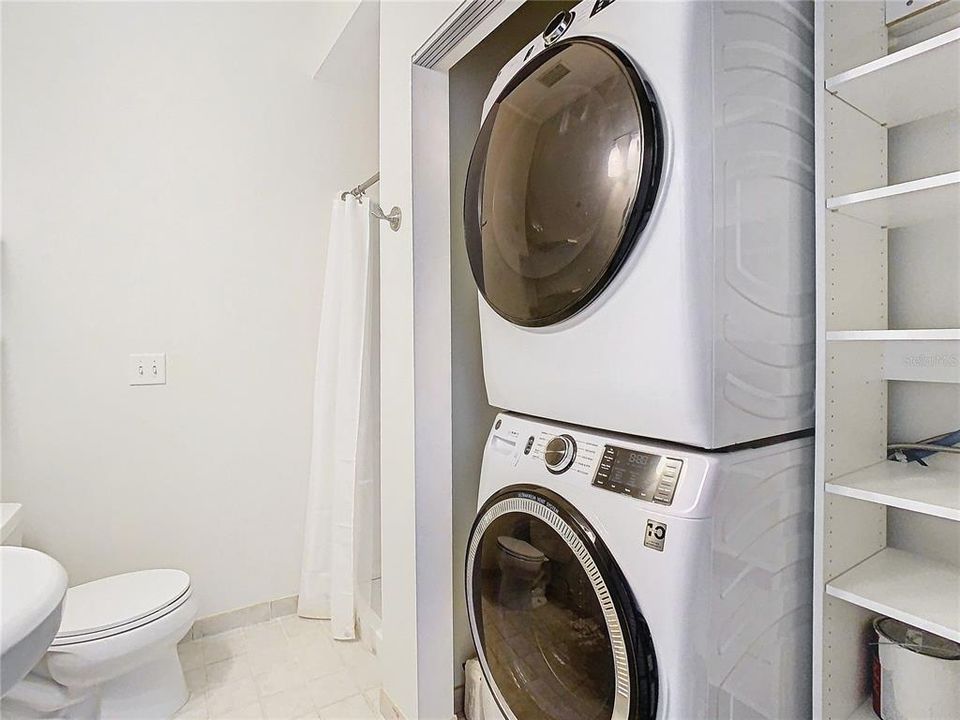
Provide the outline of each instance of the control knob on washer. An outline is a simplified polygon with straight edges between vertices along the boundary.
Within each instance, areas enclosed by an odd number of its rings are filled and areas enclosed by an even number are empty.
[[[563,36],[570,26],[575,17],[575,12],[568,10],[564,10],[555,15],[547,25],[542,34],[545,46],[549,46],[558,40]]]
[[[567,470],[572,464],[576,456],[577,448],[574,438],[566,434],[553,437],[547,444],[544,450],[544,459],[547,469],[554,474],[559,474]]]

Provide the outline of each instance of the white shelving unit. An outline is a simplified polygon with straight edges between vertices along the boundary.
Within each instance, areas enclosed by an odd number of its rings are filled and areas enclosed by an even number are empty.
[[[881,354],[880,371],[882,380],[960,384],[960,329],[946,328],[942,329],[876,330],[858,330],[826,331],[824,339],[828,345],[847,343],[871,343],[879,345]]]
[[[949,328],[947,329],[918,329],[896,330],[865,330],[827,331],[826,336],[827,341],[893,341],[897,342],[912,341],[955,341],[960,340],[960,329]]]
[[[826,592],[832,596],[883,615],[889,616],[955,641],[960,641],[960,571],[957,567],[893,548],[886,548],[826,584]]]
[[[960,427],[960,240],[960,3],[931,4],[917,13],[892,0],[834,0],[816,4],[817,248],[817,468],[815,502],[814,673],[814,719],[819,720],[875,720],[869,693],[874,619],[885,615],[960,642],[960,457],[941,453],[928,460],[929,466],[887,460],[890,443],[914,442]],[[896,25],[887,25],[887,7],[901,19]]]
[[[960,171],[958,171],[887,186],[842,195],[827,199],[827,209],[885,228],[897,228],[942,217],[956,217],[960,212]]]
[[[839,477],[826,484],[825,488],[827,493],[838,495],[960,522],[960,474],[952,471],[919,466],[915,463],[904,463],[889,461],[884,461]]]
[[[929,39],[833,76],[825,81],[826,90],[845,101],[884,126],[891,127],[931,116],[956,107],[960,102],[960,29],[953,29]]]

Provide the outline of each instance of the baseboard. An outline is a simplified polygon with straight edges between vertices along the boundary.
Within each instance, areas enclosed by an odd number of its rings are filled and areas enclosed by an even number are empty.
[[[380,712],[385,720],[407,720],[405,716],[393,702],[388,695],[385,690],[381,688],[380,695]]]
[[[192,640],[267,621],[296,613],[298,596],[294,595],[260,603],[237,609],[203,617],[196,620],[184,640]]]
[[[379,648],[382,641],[381,618],[375,614],[371,608],[362,606],[357,609],[357,637],[366,649],[376,655],[379,654]]]

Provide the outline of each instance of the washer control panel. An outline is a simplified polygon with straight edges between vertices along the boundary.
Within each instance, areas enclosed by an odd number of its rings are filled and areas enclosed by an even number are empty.
[[[682,472],[684,463],[682,459],[658,455],[608,444],[604,446],[597,469],[592,482],[593,486],[639,499],[666,505],[671,505]]]

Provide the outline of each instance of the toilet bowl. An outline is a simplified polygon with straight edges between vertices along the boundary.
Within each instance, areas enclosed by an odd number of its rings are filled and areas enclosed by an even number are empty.
[[[189,575],[179,570],[159,569],[134,572],[105,578],[71,588],[67,591],[60,630],[39,665],[4,698],[4,716],[38,718],[163,720],[171,717],[186,701],[188,694],[177,651],[177,644],[189,631],[197,612],[196,601],[192,594]]]
[[[518,610],[539,606],[545,603],[545,587],[546,575],[545,566],[547,559],[543,552],[526,541],[509,536],[500,536],[497,540],[498,551],[497,562],[500,572],[499,601],[505,607]]]

